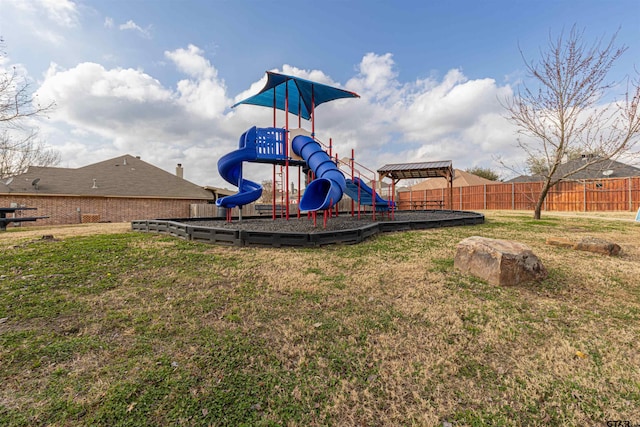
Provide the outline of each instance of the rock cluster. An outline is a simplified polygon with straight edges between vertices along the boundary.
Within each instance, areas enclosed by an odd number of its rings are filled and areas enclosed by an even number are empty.
[[[586,237],[577,242],[577,243],[567,239],[561,238],[548,238],[545,242],[549,245],[557,246],[571,249],[591,252],[611,256],[616,256],[620,254],[621,248],[618,244],[601,239],[590,237]]]

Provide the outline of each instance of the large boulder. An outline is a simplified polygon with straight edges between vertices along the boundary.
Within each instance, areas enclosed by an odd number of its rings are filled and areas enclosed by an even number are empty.
[[[543,280],[548,274],[546,269],[539,259],[528,246],[518,242],[486,238],[478,236],[473,236],[463,240],[458,244],[453,266],[466,274],[470,274],[485,280],[490,283],[502,286],[511,286],[523,283]]]

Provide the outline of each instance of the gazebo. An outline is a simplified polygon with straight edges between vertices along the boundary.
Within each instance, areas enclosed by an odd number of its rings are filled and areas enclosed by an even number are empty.
[[[447,186],[449,193],[449,209],[452,210],[454,172],[451,159],[443,161],[439,161],[415,163],[409,163],[387,164],[377,170],[381,180],[384,177],[388,177],[392,180],[393,194],[395,194],[395,187],[396,183],[403,179],[435,178],[440,177],[447,179]]]

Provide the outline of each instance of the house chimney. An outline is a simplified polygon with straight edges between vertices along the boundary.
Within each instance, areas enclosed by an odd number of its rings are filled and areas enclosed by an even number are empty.
[[[183,178],[183,174],[184,170],[181,163],[178,163],[176,169],[176,176],[182,179]]]

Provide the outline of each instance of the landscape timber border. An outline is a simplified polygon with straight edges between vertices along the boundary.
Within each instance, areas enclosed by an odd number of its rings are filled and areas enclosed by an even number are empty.
[[[421,220],[368,222],[361,227],[342,230],[320,231],[311,233],[297,232],[256,231],[239,229],[219,228],[212,226],[193,225],[195,221],[225,221],[220,218],[190,218],[139,220],[131,222],[132,230],[136,231],[166,234],[188,240],[213,244],[229,246],[288,247],[317,247],[334,244],[357,244],[380,233],[420,230],[447,227],[483,224],[485,220],[484,215],[476,212],[458,211],[448,211],[457,216],[450,218],[427,219]],[[252,216],[245,219],[260,219],[260,216]],[[263,221],[271,221],[263,217]],[[436,211],[441,213],[446,211]]]

